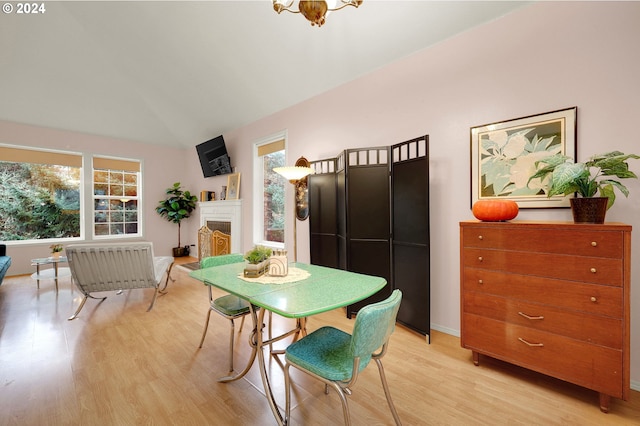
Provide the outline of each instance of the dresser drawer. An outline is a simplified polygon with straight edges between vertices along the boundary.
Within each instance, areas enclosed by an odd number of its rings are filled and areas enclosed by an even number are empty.
[[[512,363],[619,398],[623,397],[623,360],[622,351],[591,344],[533,329],[465,313],[463,319],[466,328],[474,332],[463,334],[463,347]]]
[[[596,283],[614,286],[622,286],[623,280],[623,259],[618,259],[594,257],[579,257],[567,255],[542,253],[534,254],[522,251],[508,251],[472,248],[464,248],[463,257],[464,266],[542,277],[555,278],[576,281]]]
[[[463,291],[469,291],[480,292],[530,302],[534,302],[554,306],[560,308],[619,319],[623,317],[624,312],[623,287],[618,287],[585,283],[501,272],[482,269],[464,267],[463,272]]]
[[[463,295],[463,306],[464,312],[548,332],[586,342],[621,350],[623,341],[622,328],[622,319],[618,319],[587,314],[574,311],[569,311],[546,305],[525,302],[502,297],[467,291]]]
[[[615,258],[623,258],[623,233],[619,231],[579,231],[563,229],[542,229],[480,226],[466,227],[462,243],[464,247],[487,248],[545,253],[567,254],[583,256]]]

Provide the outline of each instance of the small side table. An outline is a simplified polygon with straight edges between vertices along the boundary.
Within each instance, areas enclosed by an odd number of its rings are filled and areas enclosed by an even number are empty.
[[[40,279],[54,279],[55,281],[56,293],[58,290],[58,279],[64,277],[71,275],[69,267],[59,268],[58,263],[67,262],[67,257],[63,256],[58,257],[52,257],[31,259],[31,265],[36,267],[36,272],[30,276],[37,281],[37,288],[40,289]],[[53,268],[41,271],[39,266],[53,264]]]

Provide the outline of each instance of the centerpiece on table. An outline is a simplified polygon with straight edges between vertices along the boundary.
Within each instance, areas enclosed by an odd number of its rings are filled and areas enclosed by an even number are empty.
[[[615,202],[615,188],[628,197],[629,191],[622,183],[609,177],[615,176],[620,179],[629,178],[637,178],[636,174],[629,170],[628,159],[640,159],[640,156],[633,154],[625,154],[619,151],[615,151],[592,156],[585,162],[574,162],[571,157],[559,154],[547,157],[536,162],[536,166],[543,164],[529,180],[539,178],[544,182],[548,178],[548,186],[545,191],[548,197],[576,193],[580,196],[570,200],[575,223],[604,223],[605,213]]]
[[[248,263],[245,267],[244,272],[244,276],[248,278],[256,278],[265,274],[269,268],[269,259],[272,253],[271,249],[266,247],[257,245],[245,254],[244,258]]]

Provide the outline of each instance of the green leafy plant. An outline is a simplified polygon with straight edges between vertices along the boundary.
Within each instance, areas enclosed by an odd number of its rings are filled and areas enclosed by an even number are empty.
[[[61,252],[63,251],[63,245],[61,244],[52,244],[50,247],[52,253]]]
[[[255,246],[253,249],[245,253],[244,259],[248,261],[251,264],[258,264],[263,261],[269,258],[272,253],[272,249],[266,247],[260,246]]]
[[[156,212],[169,221],[178,224],[178,247],[181,247],[180,236],[180,224],[182,220],[188,218],[193,210],[196,208],[198,198],[192,194],[187,190],[183,191],[180,186],[180,182],[176,182],[174,185],[166,190],[167,198],[160,201],[156,209]]]
[[[637,178],[636,174],[629,170],[628,159],[640,159],[640,156],[633,154],[625,154],[619,151],[614,151],[608,153],[591,156],[586,162],[574,163],[572,158],[567,156],[558,154],[544,158],[536,162],[536,166],[543,165],[534,175],[529,178],[529,182],[533,179],[539,178],[543,181],[551,176],[545,194],[550,197],[557,195],[568,195],[572,193],[577,193],[583,197],[595,197],[599,192],[599,196],[608,198],[607,210],[615,203],[615,188],[628,197],[629,189],[617,180],[608,178],[614,176],[620,179],[631,178]]]

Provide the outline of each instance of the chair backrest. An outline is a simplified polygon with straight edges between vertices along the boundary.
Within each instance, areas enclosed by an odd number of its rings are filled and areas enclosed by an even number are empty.
[[[131,243],[112,243],[74,244],[67,246],[65,250],[71,272],[76,285],[88,292],[116,290],[122,288],[136,288],[155,287],[158,283],[154,269],[152,242],[133,242]]]
[[[214,256],[203,258],[200,262],[200,268],[206,268],[218,266],[235,263],[243,262],[245,257],[241,254],[227,254],[225,255]]]
[[[402,292],[396,288],[388,298],[380,302],[368,305],[361,309],[357,314],[353,330],[350,349],[353,356],[368,360],[373,353],[387,343],[395,327],[396,318],[400,305],[402,297]]]

